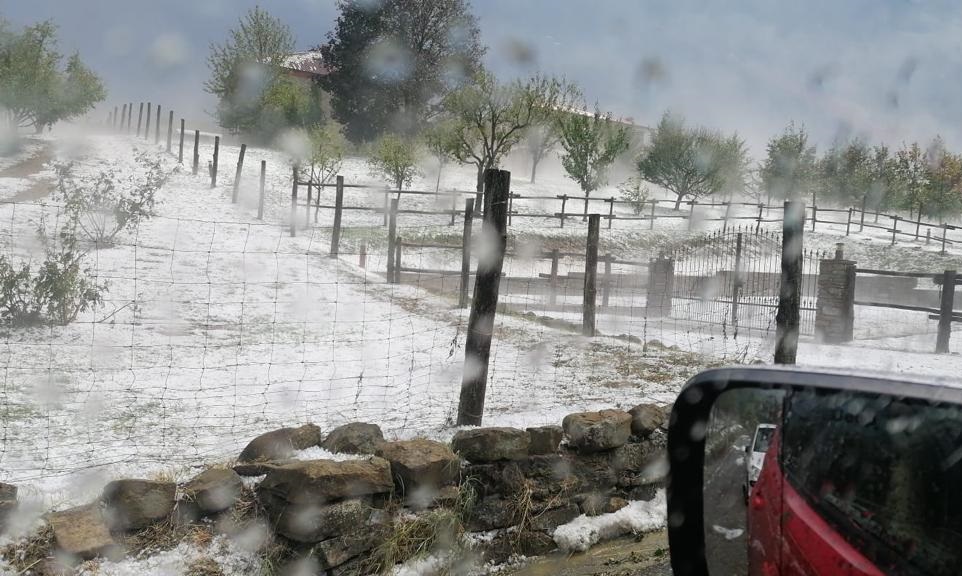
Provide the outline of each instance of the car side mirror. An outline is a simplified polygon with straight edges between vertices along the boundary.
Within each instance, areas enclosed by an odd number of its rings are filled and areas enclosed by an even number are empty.
[[[673,407],[669,430],[668,534],[674,576],[781,574],[791,565],[832,566],[828,573],[879,574],[955,574],[962,563],[962,500],[956,487],[962,485],[962,389],[937,382],[905,381],[874,376],[766,367],[711,369],[687,382]],[[744,455],[737,445],[746,434],[751,438]]]

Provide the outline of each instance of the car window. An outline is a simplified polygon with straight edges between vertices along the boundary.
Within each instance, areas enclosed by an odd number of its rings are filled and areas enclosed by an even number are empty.
[[[852,544],[880,566],[888,568],[895,574],[956,574],[962,558],[962,473],[962,415],[958,409],[853,395],[840,400],[812,394],[787,401],[782,454],[787,479],[823,517]]]
[[[775,429],[773,428],[763,427],[765,428],[759,428],[756,434],[753,452],[767,452]]]

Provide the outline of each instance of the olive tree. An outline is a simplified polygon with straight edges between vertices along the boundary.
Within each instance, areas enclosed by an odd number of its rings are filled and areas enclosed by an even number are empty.
[[[0,18],[0,109],[5,111],[7,123],[13,129],[31,127],[39,132],[61,120],[69,120],[85,114],[105,98],[106,92],[101,79],[84,64],[78,54],[71,55],[62,67],[63,56],[57,51],[56,26],[48,21],[29,26],[20,31],[13,30],[7,22]]]
[[[475,81],[449,93],[444,99],[442,105],[444,112],[453,120],[455,146],[451,154],[462,164],[474,164],[477,168],[477,192],[483,192],[483,177],[486,169],[496,167],[500,162],[523,137],[528,129],[548,121],[560,110],[567,109],[577,98],[577,90],[565,81],[541,76],[537,76],[525,81],[517,80],[507,83],[499,82],[491,73],[483,72],[477,75]]]
[[[419,149],[416,143],[407,140],[395,134],[387,134],[375,142],[368,164],[372,175],[382,177],[389,181],[395,189],[402,190],[406,185],[410,185],[414,178],[420,174],[417,165],[419,157]]]
[[[647,181],[667,189],[676,196],[674,209],[679,210],[682,200],[717,194],[732,194],[744,188],[748,171],[746,150],[743,142],[735,135],[726,137],[717,132],[701,127],[688,128],[681,118],[666,113],[653,133],[651,143],[637,165],[640,176]]]
[[[593,114],[572,112],[559,116],[557,124],[561,144],[564,150],[561,160],[569,178],[578,183],[585,196],[584,205],[584,213],[587,217],[590,193],[607,183],[607,171],[617,157],[629,149],[631,140],[628,127],[612,120],[610,114],[603,114],[596,108]]]

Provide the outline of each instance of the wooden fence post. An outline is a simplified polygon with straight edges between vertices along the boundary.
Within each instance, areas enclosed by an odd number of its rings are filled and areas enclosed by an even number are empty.
[[[936,353],[948,353],[952,325],[954,302],[954,296],[956,285],[956,278],[957,272],[954,270],[945,270],[942,280],[942,290],[940,302],[940,312],[938,326],[938,332],[936,348]]]
[[[117,130],[118,124],[118,107],[114,106],[113,112],[111,118],[111,127],[113,130]]]
[[[514,194],[510,194],[508,201],[508,216],[507,225],[510,226],[512,225],[513,204]]]
[[[298,187],[299,167],[294,164],[292,175],[292,188],[290,214],[290,236],[295,238],[296,232],[296,213],[297,203]]]
[[[786,201],[784,205],[781,270],[778,307],[776,315],[776,345],[774,360],[775,364],[794,364],[796,360],[800,318],[803,242],[805,211],[804,203],[796,201]]]
[[[385,190],[384,194],[383,211],[384,209],[383,224],[381,224],[387,227],[388,223],[390,204],[389,190]]]
[[[395,272],[394,268],[395,264],[394,258],[394,254],[397,232],[397,214],[399,201],[396,197],[390,200],[390,205],[388,217],[388,243],[387,272],[386,274],[388,283],[395,283]]]
[[[262,220],[263,219],[266,182],[266,160],[262,160],[260,164],[259,194],[258,211],[257,220]]]
[[[896,237],[898,230],[898,222],[901,217],[897,216],[892,216],[893,222],[892,239],[890,244],[895,245],[896,241]]]
[[[359,265],[362,269],[366,269],[367,247],[367,241],[362,239],[359,250]]]
[[[859,231],[860,233],[864,230],[865,212],[863,208],[860,212],[860,218]]]
[[[330,258],[337,258],[339,253],[339,241],[341,229],[341,224],[343,204],[344,186],[344,179],[342,175],[336,176],[336,184],[335,205],[330,254]]]
[[[161,106],[158,104],[156,108],[155,136],[154,141],[155,145],[160,142],[161,124]]]
[[[588,228],[586,248],[586,260],[585,264],[582,335],[590,337],[594,337],[596,329],[597,268],[598,260],[600,215],[590,214],[588,221]]]
[[[132,129],[132,118],[133,102],[128,103],[127,118],[127,133],[129,134]]]
[[[558,249],[551,249],[551,268],[549,280],[549,305],[555,306],[557,302],[557,289],[560,254]]]
[[[145,140],[149,140],[149,136],[151,123],[152,109],[152,103],[148,101],[147,105],[146,118],[146,122],[144,136]]]
[[[497,307],[501,273],[506,245],[507,213],[508,195],[510,191],[510,172],[490,169],[484,175],[485,189],[490,198],[488,204],[490,208],[484,217],[484,225],[488,231],[485,236],[497,238],[499,242],[490,259],[478,263],[475,286],[465,345],[465,364],[459,403],[457,425],[481,425],[483,413],[492,335]]]
[[[921,209],[923,208],[920,208],[920,212],[917,218],[918,218],[916,222],[915,240],[918,241],[920,233],[921,217]]]
[[[307,187],[307,195],[305,207],[305,227],[309,227],[311,223],[310,219],[311,207],[311,203],[313,196],[313,178],[308,180]],[[318,189],[318,199],[320,196],[320,189]]]
[[[219,153],[220,137],[215,135],[213,158],[210,172],[211,182],[211,188],[215,188],[217,184],[217,178],[219,159]]]
[[[174,112],[169,110],[168,127],[166,145],[166,152],[169,154],[172,150],[172,138],[173,132]]]
[[[608,229],[612,228],[613,219],[614,197],[610,197],[608,200],[609,204],[608,219]]]
[[[242,176],[243,167],[247,146],[246,144],[241,144],[240,152],[238,157],[232,194],[232,203],[235,204],[238,202],[239,192]]]
[[[566,204],[568,197],[566,194],[562,196],[562,203],[560,219],[560,227],[564,229],[565,216]]]
[[[848,217],[846,227],[846,236],[849,236],[850,232],[852,218],[853,212],[853,208],[850,207],[848,210]]]
[[[656,218],[655,212],[657,204],[657,200],[651,200],[650,218],[649,229],[652,230],[654,229],[655,218]]]
[[[756,225],[755,232],[759,232],[762,222],[763,217],[764,205],[760,203],[758,206],[759,208]]]
[[[181,118],[180,121],[180,132],[179,143],[178,160],[179,164],[183,164],[184,145],[185,131],[185,119]]]
[[[946,238],[948,226],[947,224],[943,223],[943,229],[941,243],[941,255],[945,256],[946,250]]]
[[[723,232],[726,232],[728,224],[730,217],[731,201],[727,201],[723,204],[726,206],[724,215],[723,228]]]
[[[120,123],[119,130],[124,132],[125,128],[125,123],[127,120],[128,111],[126,102],[122,107]]]
[[[734,337],[737,338],[738,332],[738,312],[739,300],[742,284],[741,270],[742,264],[742,258],[743,236],[741,232],[738,232],[736,238],[736,247],[734,268],[732,276],[732,298],[731,315]]]
[[[403,241],[401,236],[397,236],[395,244],[395,251],[394,284],[401,284],[402,253]]]
[[[604,274],[602,282],[602,308],[609,308],[609,303],[612,279],[612,264],[613,256],[609,253],[607,253],[604,258]]]
[[[812,230],[814,233],[816,225],[817,221],[817,207],[813,202],[812,209]]]
[[[195,175],[199,172],[199,151],[200,131],[195,129],[194,138],[193,157],[192,174]]]
[[[457,210],[457,196],[452,195],[452,202],[451,215],[450,226],[454,226]]]
[[[461,274],[459,289],[459,308],[467,308],[468,304],[468,292],[470,281],[471,249],[471,243],[473,227],[474,198],[466,198],[465,203],[464,222],[462,238],[462,251]]]
[[[691,202],[691,206],[688,221],[688,231],[691,231],[693,227],[694,221],[695,208],[697,203],[697,201],[693,199]]]

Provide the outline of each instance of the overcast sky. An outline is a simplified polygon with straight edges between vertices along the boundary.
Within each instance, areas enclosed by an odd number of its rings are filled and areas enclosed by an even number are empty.
[[[781,130],[790,120],[805,124],[819,143],[827,143],[840,133],[854,133],[897,145],[905,139],[927,140],[938,133],[957,149],[962,149],[962,4],[954,0],[809,0],[793,1],[761,0],[473,0],[488,48],[487,65],[502,78],[541,70],[579,82],[588,97],[615,114],[653,125],[667,107],[695,122],[742,134],[757,153],[770,135]],[[63,52],[77,50],[107,80],[111,103],[153,98],[191,117],[212,109],[213,101],[202,91],[209,43],[222,40],[246,9],[258,3],[291,25],[300,49],[322,43],[337,16],[333,0],[0,0],[0,13],[18,25],[52,16],[60,26]]]

